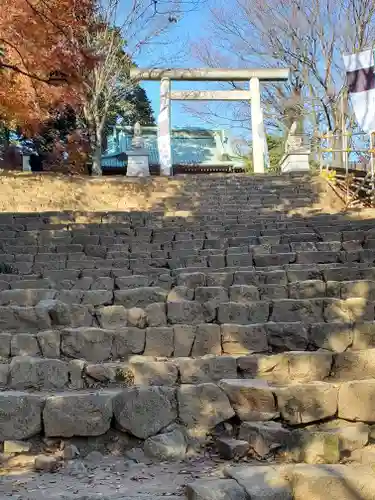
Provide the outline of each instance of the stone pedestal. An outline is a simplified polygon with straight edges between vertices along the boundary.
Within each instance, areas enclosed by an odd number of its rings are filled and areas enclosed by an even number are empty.
[[[280,167],[282,173],[297,172],[308,171],[310,170],[309,161],[309,153],[287,153],[281,161]]]
[[[141,148],[133,150],[125,152],[128,156],[127,171],[127,176],[136,177],[145,177],[150,176],[148,150]]]
[[[30,155],[23,155],[22,158],[22,170],[25,172],[31,172],[30,159]]]
[[[298,172],[305,172],[310,170],[309,159],[311,151],[310,148],[309,138],[303,135],[295,135],[290,133],[287,140],[285,154],[280,163],[281,173]]]

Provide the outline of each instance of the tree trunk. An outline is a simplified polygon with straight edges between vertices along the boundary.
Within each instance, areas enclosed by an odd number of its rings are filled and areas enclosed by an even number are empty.
[[[100,131],[96,131],[96,133],[92,134],[91,144],[92,152],[92,176],[101,176],[102,174],[101,162],[102,152],[102,139],[101,135],[102,135]]]

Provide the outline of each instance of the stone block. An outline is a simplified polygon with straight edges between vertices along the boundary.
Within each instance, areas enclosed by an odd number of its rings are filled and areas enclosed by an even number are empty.
[[[204,273],[198,272],[194,272],[196,273],[180,273],[177,278],[177,285],[180,286],[186,287],[190,289],[196,289],[194,288],[205,286],[206,282],[206,277]]]
[[[9,333],[0,333],[0,359],[3,358],[5,359],[9,357],[11,353],[11,341],[12,335]]]
[[[167,325],[166,305],[163,301],[162,303],[154,303],[147,306],[145,310],[147,317],[147,322],[150,327],[154,327],[163,326]]]
[[[83,374],[86,364],[84,360],[75,359],[68,362],[69,380],[69,388],[74,389],[83,389],[84,385]]]
[[[143,329],[147,326],[147,314],[145,310],[141,308],[137,307],[133,307],[127,310],[127,320],[128,326],[131,326]]]
[[[243,285],[256,286],[256,288],[259,284],[259,276],[254,270],[250,271],[238,271],[234,273],[233,282],[234,285]]]
[[[337,353],[334,357],[334,364],[332,370],[331,377],[335,380],[358,380],[375,378],[375,348],[366,350]]]
[[[233,478],[236,482],[245,492],[247,499],[256,500],[295,500],[285,469],[272,466],[256,466],[252,467],[248,465],[244,466],[240,466],[226,467],[223,474],[227,477]],[[309,498],[307,495],[304,499]],[[302,500],[302,497],[297,499]]]
[[[281,448],[286,448],[290,442],[292,434],[291,431],[282,426],[282,424],[278,422],[249,422],[242,422],[239,431],[239,439],[243,440],[249,444],[251,449],[255,452],[258,457],[263,458],[268,456],[271,452]]]
[[[211,272],[207,274],[206,278],[207,282],[207,286],[211,287],[220,286],[227,289],[229,287],[233,284],[233,273],[227,272]]]
[[[289,352],[282,355],[286,358],[288,366],[288,380],[284,381],[287,383],[294,382],[303,383],[317,381],[323,381],[328,378],[331,374],[332,358],[332,354],[328,352]]]
[[[307,429],[293,431],[293,436],[291,440],[290,450],[288,455],[298,462],[304,462],[308,464],[334,464],[339,462],[340,458],[340,440],[338,434],[319,431],[312,431]]]
[[[289,473],[290,480],[293,485],[294,500],[324,500],[328,498],[335,499],[360,500],[372,500],[375,484],[372,468],[363,466],[357,467],[335,464],[328,467],[323,465],[303,465],[302,464],[293,468]]]
[[[129,386],[133,385],[134,379],[133,371],[127,363],[120,363],[87,364],[85,367],[85,374],[95,380],[100,382],[107,383],[117,383],[122,385]]]
[[[216,478],[209,478],[207,479],[201,479],[187,485],[186,490],[187,500],[248,500],[248,496],[245,491],[235,480]]]
[[[237,379],[224,379],[220,381],[219,386],[226,394],[232,406],[240,420],[257,420],[258,414],[270,413],[277,417],[277,412],[274,395],[271,388],[266,381],[260,380],[253,380],[249,379],[245,380]]]
[[[232,302],[244,303],[246,304],[250,302],[257,301],[261,298],[260,297],[258,288],[252,285],[234,285],[229,288],[230,300]]]
[[[117,288],[121,290],[132,289],[143,287],[147,287],[150,286],[150,279],[148,276],[142,275],[133,275],[129,276],[119,277],[115,280]]]
[[[338,417],[345,420],[368,422],[375,422],[375,380],[365,380],[361,381],[353,381],[342,383],[339,389],[338,396]]]
[[[177,405],[175,391],[173,388],[166,387],[146,386],[140,386],[127,389],[118,394],[114,400],[114,414],[117,426],[123,431],[125,431],[141,439],[147,439],[148,437],[156,435],[159,431],[175,421],[177,417]]]
[[[185,458],[187,446],[185,435],[180,429],[176,428],[168,432],[162,433],[148,438],[144,444],[144,452],[149,456],[157,458],[162,461],[169,460],[181,460]]]
[[[352,348],[356,350],[366,349],[375,347],[375,322],[371,321],[369,322],[360,322],[352,327],[353,328],[352,332],[353,342]]]
[[[110,427],[113,414],[112,407],[113,394],[104,392],[93,393],[64,393],[57,395],[47,397],[43,413],[44,430],[47,437],[64,437],[69,438],[75,436],[98,436],[107,432]]]
[[[8,439],[15,439],[17,440],[28,439],[38,434],[42,431],[42,411],[44,403],[44,398],[36,394],[28,394],[15,391],[0,392],[0,440],[4,441]]]
[[[4,331],[37,331],[51,328],[51,318],[49,315],[47,310],[43,308],[14,306],[0,306],[0,329]]]
[[[209,302],[217,304],[228,301],[228,294],[227,290],[222,287],[197,287],[195,290],[195,300],[202,303]]]
[[[96,307],[106,305],[111,305],[113,300],[113,292],[110,290],[90,290],[84,292],[82,300],[82,304],[87,304]]]
[[[134,376],[134,384],[146,386],[148,385],[163,386],[172,386],[176,384],[178,377],[178,372],[177,365],[172,361],[154,361],[152,357],[151,359],[146,356],[133,356],[129,361],[131,370]]]
[[[184,286],[176,286],[170,290],[167,297],[167,301],[170,302],[175,302],[187,300],[193,300],[194,298],[195,292],[193,288],[188,288]]]
[[[167,315],[169,323],[174,324],[197,324],[201,323],[210,322],[215,318],[215,312],[204,305],[194,301],[186,301],[172,302],[167,302]]]
[[[370,321],[374,321],[374,304],[362,298],[350,298],[345,300],[333,299],[325,299],[324,304],[324,318],[326,322],[353,323],[357,322]]]
[[[310,280],[306,281],[302,281],[289,284],[289,295],[290,299],[303,299],[320,298],[326,296],[326,284],[321,280]]]
[[[14,389],[24,389],[28,388],[41,389],[61,389],[68,384],[68,367],[67,363],[56,359],[34,358],[30,356],[15,356],[10,363],[10,386]]]
[[[271,322],[267,323],[265,327],[267,334],[268,342],[273,351],[278,352],[286,350],[302,350],[300,351],[306,350],[309,342],[307,327],[301,322],[295,321],[297,322],[287,322],[283,323]]]
[[[174,337],[174,357],[187,357],[191,356],[196,334],[196,326],[188,325],[173,325]]]
[[[220,437],[215,440],[215,444],[217,449],[220,456],[226,460],[237,460],[247,455],[250,447],[247,441],[224,437]]]
[[[296,425],[314,422],[330,417],[336,414],[337,410],[337,404],[338,390],[337,386],[323,382],[315,382],[306,384],[297,384],[275,389],[274,391],[276,395],[278,408],[281,414],[283,420],[292,425]]]
[[[34,306],[36,305],[42,300],[54,299],[56,292],[55,290],[41,289],[14,289],[10,290],[0,291],[0,305]]]
[[[237,366],[235,357],[225,356],[205,356],[197,359],[187,358],[180,358],[176,359],[179,369],[182,384],[196,384],[212,382],[217,382],[225,377],[230,377],[237,378]]]
[[[221,334],[223,350],[225,354],[237,355],[261,352],[268,352],[268,345],[266,329],[263,324],[245,325],[225,324],[221,326]]]
[[[200,436],[206,434],[207,430],[211,429],[220,423],[225,421],[234,416],[234,412],[225,393],[216,385],[211,383],[196,385],[182,385],[177,390],[178,409],[179,417],[183,424],[189,428],[194,430],[195,434]]]
[[[88,361],[95,362],[105,361],[109,359],[111,353],[113,336],[113,332],[97,328],[92,328],[80,327],[82,328],[70,329],[64,329],[61,333],[61,350],[63,354],[72,358],[82,358]]]
[[[165,302],[168,294],[167,291],[159,287],[140,287],[140,288],[124,290],[116,290],[114,293],[114,298],[115,304],[119,304],[124,306],[126,308],[138,307],[143,308],[152,303],[157,302]]]
[[[174,333],[172,327],[150,327],[146,329],[146,344],[144,354],[147,356],[164,356],[168,357],[172,356],[174,349]]]
[[[218,308],[217,317],[218,323],[221,324],[232,323],[245,325],[249,323],[249,310],[247,304],[243,304],[232,302],[227,302],[225,303],[221,303]]]
[[[35,310],[39,316],[49,315],[50,319],[52,325],[61,326],[67,326],[72,324],[72,315],[71,306],[60,301],[56,300],[42,300],[36,305]]]
[[[297,300],[290,299],[286,300],[277,300],[273,301],[273,306],[270,321],[275,322],[291,322],[314,323],[319,322],[323,320],[323,301],[318,299],[302,300]]]
[[[36,336],[28,334],[17,334],[12,336],[11,343],[11,356],[36,356],[40,355],[40,351],[38,343]]]
[[[353,328],[350,324],[342,323],[317,323],[310,326],[309,338],[312,345],[319,348],[335,352],[344,352],[353,344]],[[375,341],[375,334],[374,339]]]
[[[130,355],[135,354],[141,354],[144,352],[146,339],[146,331],[135,327],[129,327],[116,331],[113,335],[113,342],[111,352],[111,357],[114,359],[127,359]]]
[[[46,358],[60,358],[60,348],[61,338],[59,330],[48,330],[46,331],[42,331],[37,334],[37,338],[42,356]]]
[[[196,357],[201,356],[208,354],[214,354],[221,355],[222,351],[221,344],[221,334],[219,325],[209,324],[203,324],[201,325],[197,325],[196,329],[195,338],[195,342],[194,342],[191,355]]]

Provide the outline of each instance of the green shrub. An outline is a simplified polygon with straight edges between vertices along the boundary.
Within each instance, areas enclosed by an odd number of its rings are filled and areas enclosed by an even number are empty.
[[[9,264],[5,262],[0,262],[0,274],[18,274],[18,270]]]

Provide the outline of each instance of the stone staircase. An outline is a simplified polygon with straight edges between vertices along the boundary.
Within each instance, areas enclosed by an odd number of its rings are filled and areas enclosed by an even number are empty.
[[[189,453],[213,444],[224,458],[241,463],[227,466],[224,479],[201,479],[188,487],[189,500],[238,499],[318,499],[331,495],[332,499],[374,500],[375,473],[370,466],[375,460],[375,371],[375,221],[310,209],[315,197],[309,176],[277,177],[187,176],[183,190],[173,203],[178,215],[166,216],[162,206],[151,212],[0,214],[0,327],[0,441],[27,440],[38,435],[45,438],[94,437],[115,428],[144,441],[145,452],[160,459],[181,460]]]

